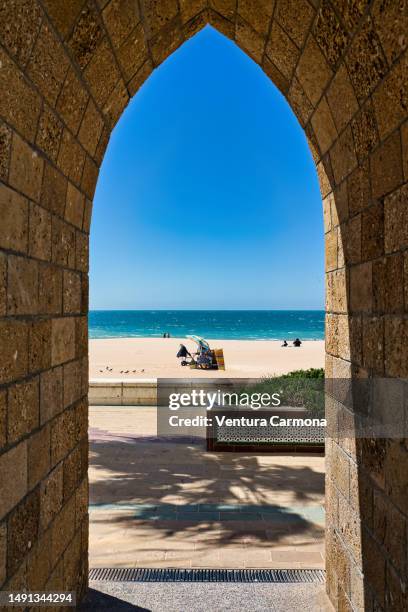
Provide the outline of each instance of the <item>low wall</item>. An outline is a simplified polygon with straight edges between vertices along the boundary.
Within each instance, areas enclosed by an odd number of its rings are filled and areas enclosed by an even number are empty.
[[[129,405],[133,405],[155,406],[157,403],[157,379],[133,379],[127,380],[110,378],[108,379],[94,379],[89,381],[89,392],[88,390],[89,405],[120,405],[124,406]]]

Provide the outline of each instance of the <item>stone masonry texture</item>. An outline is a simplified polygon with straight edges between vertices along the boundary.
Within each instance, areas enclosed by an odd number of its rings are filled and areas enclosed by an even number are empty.
[[[408,6],[406,0],[147,0],[9,0],[0,2],[0,549],[0,588],[75,589],[81,598],[87,588],[87,461],[86,457],[87,377],[88,242],[93,197],[100,165],[112,130],[129,101],[154,69],[185,41],[208,24],[232,40],[257,63],[283,93],[305,131],[316,165],[321,187],[326,237],[326,371],[328,376],[372,377],[377,376],[403,377],[408,375],[408,54]],[[408,504],[408,446],[406,440],[342,440],[334,438],[327,440],[327,591],[336,610],[402,611],[408,609],[407,548]]]

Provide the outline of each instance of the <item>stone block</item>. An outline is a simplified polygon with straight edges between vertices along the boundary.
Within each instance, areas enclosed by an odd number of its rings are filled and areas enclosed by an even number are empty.
[[[296,77],[294,77],[291,83],[288,94],[288,100],[299,121],[303,127],[309,120],[311,116],[313,111],[313,107],[300,83]],[[326,194],[322,194],[323,198]]]
[[[345,256],[345,260],[347,264],[353,264],[360,263],[362,255],[361,256],[362,246],[362,216],[359,214],[349,220],[345,225],[344,229],[342,229],[341,233],[343,241],[343,245]]]
[[[45,107],[40,118],[36,139],[37,146],[54,162],[56,161],[58,154],[63,129],[63,125],[57,116],[51,111],[49,107]]]
[[[48,474],[50,467],[50,460],[51,456],[50,447],[50,428],[48,423],[28,439],[28,486],[30,490]]]
[[[85,197],[72,183],[68,183],[66,204],[65,211],[65,220],[79,228],[82,228],[83,217],[84,211],[85,201]]]
[[[345,66],[342,64],[336,72],[330,85],[326,95],[333,117],[337,129],[340,133],[346,127],[359,108],[357,100]]]
[[[53,0],[44,0],[43,3],[44,4],[48,14],[51,18],[63,39],[71,29],[83,4],[83,0],[71,0],[68,2],[56,2]]]
[[[336,228],[326,233],[325,238],[325,260],[326,264],[325,267],[326,271],[330,271],[336,269],[338,266],[338,229]]]
[[[87,355],[88,348],[88,320],[86,315],[81,317],[76,317],[75,322],[76,346],[76,357],[81,358]]]
[[[104,22],[110,36],[113,46],[117,48],[127,39],[133,29],[138,23],[140,19],[138,4],[130,0],[111,0],[103,10],[102,14]]]
[[[76,245],[75,236],[75,228],[71,225],[63,221],[57,217],[53,216],[51,221],[52,241],[52,261],[56,264],[73,268],[75,267],[75,249]]]
[[[56,266],[49,264],[39,264],[39,312],[42,314],[53,314],[57,315],[62,313],[62,270]]]
[[[7,255],[0,251],[0,317],[6,316],[7,311]]]
[[[287,33],[300,49],[303,45],[312,23],[312,21],[315,15],[315,12],[311,5],[305,0],[300,0],[295,4],[290,0],[282,0],[277,3],[275,14],[276,21],[284,28]]]
[[[8,395],[8,440],[9,444],[13,444],[39,426],[39,379],[37,377],[26,382],[18,383],[9,388]]]
[[[0,584],[3,584],[5,582],[7,575],[7,526],[6,522],[2,522],[4,523],[0,523]]]
[[[31,202],[30,204],[29,227],[29,256],[48,261],[51,259],[51,214],[45,209]]]
[[[337,130],[333,120],[333,118],[325,97],[323,97],[320,102],[311,120],[312,125],[318,142],[321,153],[324,155],[331,146],[337,137]]]
[[[81,479],[81,449],[78,445],[65,459],[63,463],[64,472],[63,473],[63,491],[64,499],[69,499],[75,490]]]
[[[264,38],[268,35],[271,20],[275,2],[268,0],[238,0],[238,14],[256,31]]]
[[[348,551],[352,556],[359,569],[362,569],[363,561],[363,554],[361,542],[361,531],[362,527],[358,512],[355,512],[350,506],[347,500],[340,496],[339,497],[339,516],[340,518],[338,531],[347,547]]]
[[[382,202],[378,202],[363,211],[362,216],[362,239],[361,247],[362,249],[362,260],[368,260],[380,257],[384,254],[384,211]]]
[[[51,364],[51,321],[47,319],[44,320],[40,319],[32,321],[31,320],[29,332],[29,371],[34,372],[47,369]]]
[[[101,26],[99,17],[91,3],[87,3],[82,10],[69,39],[68,44],[75,59],[82,71],[93,56],[103,37],[103,30]]]
[[[238,15],[236,25],[236,40],[239,46],[249,54],[257,63],[261,63],[265,45],[265,39],[245,21]]]
[[[28,202],[24,197],[2,184],[0,184],[0,216],[1,220],[0,231],[0,247],[26,253],[28,248],[28,225],[29,213]]]
[[[388,314],[402,312],[404,309],[404,267],[403,256],[400,252],[373,262],[373,308],[376,312]]]
[[[365,209],[369,204],[371,200],[368,161],[361,166],[357,167],[348,177],[347,181],[348,203],[350,215],[353,215]]]
[[[87,475],[81,483],[77,489],[76,494],[76,529],[78,529],[85,518],[87,517],[88,513],[89,494],[88,487],[88,480]]]
[[[85,70],[84,75],[96,102],[100,109],[102,108],[113,90],[120,77],[120,75],[111,48],[106,38],[100,44],[91,60]]]
[[[65,408],[76,402],[81,396],[81,362],[77,360],[64,365],[63,368],[63,378],[64,382],[63,391],[63,407]]]
[[[12,137],[12,133],[10,128],[0,120],[0,179],[6,182],[8,178],[9,163],[10,159]]]
[[[32,148],[28,145],[14,132],[11,158],[9,180],[11,186],[23,193],[31,199],[38,202],[40,197],[44,162]]]
[[[71,271],[64,270],[63,275],[63,310],[64,314],[77,314],[81,312],[81,277],[79,273]]]
[[[51,528],[51,562],[53,566],[63,553],[74,536],[75,522],[75,497],[73,496],[62,508],[58,515],[55,518]]]
[[[92,156],[94,155],[102,132],[103,124],[103,119],[91,98],[89,101],[84,115],[82,121],[78,136],[79,140],[88,153]]]
[[[354,169],[357,165],[355,150],[351,128],[349,125],[334,144],[330,152],[330,156],[335,180],[337,184],[341,183]]]
[[[179,9],[177,0],[158,0],[153,3],[148,0],[141,0],[141,7],[143,16],[143,20],[148,37],[149,39],[156,34],[177,16]]]
[[[343,313],[347,312],[347,282],[346,273],[344,269],[326,273],[326,309],[329,311],[339,313]]]
[[[235,18],[229,19],[225,17],[217,10],[209,10],[208,15],[208,20],[209,24],[219,32],[232,40],[235,40]],[[235,12],[235,5],[233,9]]]
[[[180,8],[180,13],[183,23],[190,21],[207,8],[207,0],[179,0]]]
[[[51,569],[50,560],[51,536],[51,532],[47,531],[46,533],[41,535],[36,543],[33,547],[28,556],[27,563],[27,585],[30,591],[41,591],[45,589],[45,585],[49,577]]]
[[[386,497],[382,491],[374,490],[374,507],[373,528],[374,534],[378,542],[383,546],[393,565],[402,576],[406,567],[406,548],[405,544],[406,532],[406,517],[398,510],[394,506]],[[398,469],[402,466],[398,463],[395,467]]]
[[[57,162],[59,167],[65,176],[79,186],[81,179],[86,156],[85,152],[74,137],[73,137],[69,131],[65,129],[63,133]]]
[[[384,199],[384,233],[385,253],[391,253],[408,247],[408,215],[407,211],[408,191],[408,183]]]
[[[64,588],[68,590],[74,590],[78,588],[78,584],[82,571],[81,546],[81,532],[77,531],[67,548],[63,556],[64,566]]]
[[[62,411],[63,407],[63,368],[61,366],[42,373],[40,377],[40,421],[41,425],[47,422]]]
[[[99,171],[98,167],[91,158],[87,155],[85,162],[81,184],[82,191],[86,193],[87,199],[85,206],[82,229],[87,232],[89,232],[90,228],[92,205],[92,200],[94,196]]]
[[[355,93],[359,100],[364,100],[374,89],[383,78],[387,72],[387,64],[378,38],[373,26],[372,20],[368,16],[363,25],[353,40],[346,56],[346,62],[351,81],[353,85]]]
[[[159,31],[155,35],[149,42],[153,64],[156,68],[159,65],[181,45],[183,41],[183,35],[180,22],[176,19],[168,23]]]
[[[402,155],[403,157],[403,172],[405,180],[408,180],[408,121],[401,126]]]
[[[47,23],[43,21],[39,35],[36,41],[34,49],[31,55],[27,70],[29,76],[42,93],[49,104],[54,107],[63,83],[68,69],[69,61],[63,47],[56,37]]]
[[[52,349],[51,347],[52,363],[53,366],[72,360],[75,355],[75,319],[73,318],[63,317],[65,318],[52,319]]]
[[[88,272],[89,266],[89,238],[88,234],[77,230],[76,235],[76,267],[79,271],[84,272]]]
[[[233,0],[210,0],[209,4],[211,8],[212,8],[225,18],[232,21],[234,19],[236,11],[236,2]]]
[[[7,313],[10,315],[29,315],[36,314],[38,310],[38,263],[34,260],[10,255],[8,259],[8,280]]]
[[[315,38],[323,52],[329,64],[334,68],[338,62],[344,51],[348,42],[348,36],[347,32],[339,20],[336,13],[328,2],[323,2],[320,7],[317,13],[317,17],[313,29],[313,33]]]
[[[286,96],[289,90],[289,82],[275,65],[270,60],[265,54],[263,58],[262,68],[264,73],[281,92]]]
[[[131,96],[134,96],[152,72],[154,68],[152,63],[149,59],[139,69],[131,80],[128,85],[128,89]],[[101,139],[98,145],[95,158],[98,163],[101,163],[104,154],[109,140],[109,136],[106,130],[102,134]]]
[[[384,337],[383,320],[379,317],[364,317],[362,322],[363,326],[363,366],[367,369],[371,369],[376,375],[382,375],[384,370]]]
[[[52,421],[51,428],[51,465],[53,466],[60,461],[75,447],[76,441],[75,416],[75,410],[71,408],[64,411]]]
[[[2,450],[6,444],[7,438],[7,391],[8,390],[4,389],[0,391],[0,450]]]
[[[56,109],[64,120],[66,124],[74,134],[77,134],[79,127],[87,105],[89,97],[89,95],[75,73],[73,69],[70,69],[65,80],[62,90],[58,98]]]
[[[408,322],[400,317],[395,316],[385,319],[384,323],[385,351],[385,376],[405,378],[408,377],[408,357],[405,351],[406,342],[408,342]]]
[[[386,564],[385,559],[379,547],[367,529],[362,529],[362,535],[363,547],[365,558],[370,560],[370,562],[364,564],[364,572],[366,581],[374,591],[376,599],[379,601],[380,605],[384,606],[385,596],[385,578]]]
[[[395,2],[392,0],[384,0],[386,1],[376,3],[373,7],[372,15],[375,25],[375,29],[381,43],[382,48],[390,65],[394,62],[407,47],[407,38],[406,33],[408,28],[406,6],[402,3]]]
[[[2,357],[0,364],[0,384],[4,384],[22,377],[28,372],[28,335],[29,327],[26,322],[8,319],[0,321],[0,353]]]
[[[27,444],[24,440],[19,445],[0,455],[0,482],[2,482],[2,494],[0,497],[0,519],[10,512],[27,493]]]
[[[395,564],[401,571],[405,569],[403,556],[400,548],[394,549],[398,543],[393,538],[405,530],[402,524],[404,520],[399,513],[405,514],[408,500],[408,490],[406,484],[406,467],[408,459],[408,453],[403,440],[394,439],[389,441],[385,458],[385,488],[389,501],[387,498],[388,511],[391,515],[389,521],[391,530],[395,528],[395,533],[388,532],[388,546],[389,550],[394,556],[393,560]],[[399,512],[393,512],[392,504],[398,508]],[[404,541],[400,542],[405,550]]]
[[[373,100],[378,127],[381,140],[385,138],[407,117],[408,97],[408,86],[406,76],[408,69],[408,57],[403,57],[399,63],[393,67],[393,68],[373,94]]]
[[[123,43],[117,53],[117,57],[125,78],[126,80],[130,80],[145,62],[148,58],[148,51],[145,38],[145,33],[142,25],[140,22],[134,29],[131,34]]]
[[[14,573],[24,558],[37,541],[39,530],[40,502],[40,493],[38,487],[24,499],[12,512],[8,520],[8,570],[11,575]]]
[[[308,98],[313,105],[317,104],[327,85],[332,75],[332,72],[326,61],[315,40],[310,36],[296,68],[296,75],[300,83]]]
[[[358,265],[352,266],[350,269],[350,307],[353,312],[371,312],[373,299],[372,290],[372,262],[368,262]]]
[[[370,162],[372,189],[372,194],[374,198],[378,198],[390,193],[395,189],[399,187],[403,181],[402,160],[400,136],[399,132],[395,132],[374,151],[371,156]]]
[[[108,123],[113,128],[119,119],[130,100],[127,88],[122,80],[119,80],[116,86],[108,98],[108,99],[103,108],[103,112]]]
[[[41,499],[40,508],[40,522],[41,532],[45,531],[48,526],[61,509],[63,500],[63,467],[61,463],[41,482],[40,489],[40,495]]]
[[[32,142],[35,136],[35,132],[41,107],[41,101],[39,96],[31,86],[25,80],[22,73],[17,67],[9,58],[4,51],[0,50],[0,60],[1,64],[0,77],[0,90],[2,93],[0,100],[0,114],[9,124],[20,132],[27,139]]]
[[[361,164],[373,150],[378,142],[377,123],[371,99],[370,98],[360,111],[353,118],[351,123],[357,158]]]
[[[19,65],[25,66],[28,60],[41,25],[42,15],[40,7],[32,4],[29,0],[20,0],[17,2],[8,2],[3,5],[1,10],[0,29],[0,36],[3,45],[14,58]]]
[[[267,55],[285,77],[290,80],[292,76],[299,57],[299,50],[286,33],[276,22],[273,22],[269,40],[266,49]]]
[[[67,179],[56,169],[48,163],[45,163],[41,197],[41,205],[43,206],[52,212],[61,216],[63,215],[65,206],[67,187]]]

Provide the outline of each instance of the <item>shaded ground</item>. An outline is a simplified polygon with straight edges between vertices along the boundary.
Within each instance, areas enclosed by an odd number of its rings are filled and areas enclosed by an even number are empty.
[[[195,583],[183,584],[109,583],[93,582],[86,601],[79,608],[79,610],[121,610],[125,611],[178,612],[185,610],[192,612],[207,612],[211,610],[225,611],[250,610],[254,612],[297,612],[300,608],[306,611],[321,612],[331,612],[333,608],[326,597],[324,585],[318,584],[218,584],[203,584]]]
[[[323,567],[324,535],[324,458],[307,456],[254,455],[239,453],[206,453],[203,439],[184,441],[156,437],[155,408],[90,407],[90,567],[99,567]]]

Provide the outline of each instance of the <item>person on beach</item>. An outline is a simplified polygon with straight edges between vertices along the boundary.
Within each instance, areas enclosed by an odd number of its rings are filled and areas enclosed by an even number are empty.
[[[293,342],[294,347],[300,347],[302,343],[299,338],[296,338]]]
[[[285,347],[289,346],[288,345],[288,344],[286,340],[284,340],[282,345],[280,346]]]

